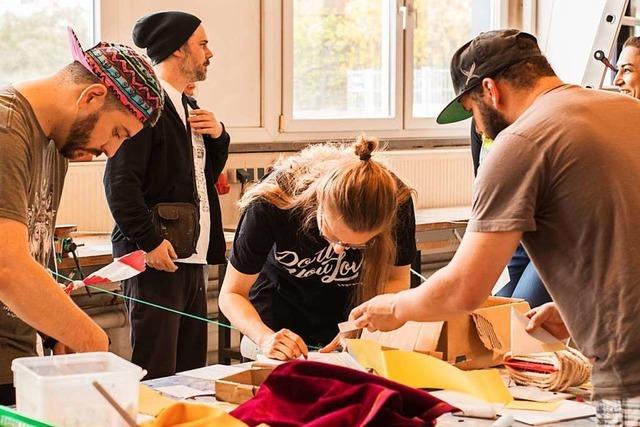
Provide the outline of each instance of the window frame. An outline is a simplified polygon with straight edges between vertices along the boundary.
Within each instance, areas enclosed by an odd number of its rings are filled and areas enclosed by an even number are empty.
[[[282,119],[280,131],[289,132],[321,132],[329,128],[333,131],[355,131],[363,129],[372,130],[402,130],[402,109],[400,104],[402,97],[402,58],[403,54],[402,43],[402,24],[398,6],[401,0],[384,0],[389,2],[389,12],[391,21],[395,26],[395,43],[391,42],[392,51],[389,59],[395,63],[391,70],[391,80],[394,84],[391,108],[392,112],[391,118],[325,119],[297,119],[293,117],[293,0],[285,0],[283,4],[282,41]]]
[[[420,135],[424,137],[459,137],[468,135],[469,124],[468,120],[448,125],[437,125],[434,118],[413,117],[413,41],[415,18],[413,11],[413,0],[390,0],[390,7],[395,7],[396,25],[395,94],[394,99],[396,103],[393,118],[349,119],[293,119],[293,0],[283,0],[282,7],[282,70],[281,75],[282,97],[282,110],[278,132],[282,135],[293,134],[326,133],[326,129],[331,129],[332,134],[341,133],[351,135],[356,131],[363,129],[380,132],[389,138],[414,137]],[[509,21],[509,0],[491,0],[492,10],[492,28],[507,28]],[[403,18],[400,10],[403,6],[407,12],[405,29],[403,27]]]

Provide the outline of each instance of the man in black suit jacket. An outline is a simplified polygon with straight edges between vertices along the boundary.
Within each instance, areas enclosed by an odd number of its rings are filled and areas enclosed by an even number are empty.
[[[214,185],[227,160],[230,138],[213,113],[200,108],[183,93],[189,83],[204,80],[211,56],[204,28],[197,17],[183,12],[160,12],[139,19],[133,30],[133,39],[137,46],[146,49],[165,90],[165,108],[156,126],[141,132],[107,163],[104,181],[108,203],[116,223],[112,236],[114,256],[120,256],[139,248],[146,252],[147,271],[123,282],[123,292],[128,296],[205,318],[207,314],[205,284],[207,265],[225,263],[225,246],[218,196]],[[126,305],[131,325],[132,361],[148,371],[148,378],[156,378],[206,365],[207,343],[207,323],[128,300]],[[193,234],[198,236],[194,253],[177,255],[173,243],[162,235],[153,220],[153,208],[159,203],[177,203],[191,204],[198,213],[198,225]]]

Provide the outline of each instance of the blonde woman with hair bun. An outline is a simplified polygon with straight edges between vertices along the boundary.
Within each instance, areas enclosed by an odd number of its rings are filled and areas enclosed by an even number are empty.
[[[377,295],[407,289],[410,283],[410,265],[416,254],[414,209],[410,189],[384,166],[371,156],[379,147],[378,141],[361,135],[354,144],[325,144],[308,147],[296,155],[279,160],[267,177],[247,191],[240,201],[241,216],[219,299],[220,310],[245,336],[242,344],[243,356],[253,358],[257,352],[281,361],[308,354],[308,346],[333,348],[338,323],[346,320],[352,307]]]

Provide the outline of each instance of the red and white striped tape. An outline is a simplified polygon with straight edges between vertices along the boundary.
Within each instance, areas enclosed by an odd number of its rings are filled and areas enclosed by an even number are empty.
[[[69,294],[74,290],[86,285],[91,285],[115,282],[125,280],[134,277],[145,270],[145,264],[144,251],[139,250],[115,259],[108,265],[91,274],[81,281],[74,281],[65,288],[65,292]]]

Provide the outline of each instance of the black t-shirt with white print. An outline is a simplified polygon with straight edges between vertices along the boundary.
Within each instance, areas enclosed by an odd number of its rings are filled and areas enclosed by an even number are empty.
[[[330,342],[338,332],[336,325],[346,319],[352,307],[354,286],[359,285],[359,276],[362,264],[362,251],[353,249],[346,250],[340,255],[336,254],[331,245],[321,237],[315,221],[311,229],[303,230],[302,213],[282,210],[264,201],[257,201],[246,208],[239,222],[229,261],[241,273],[252,275],[260,273],[249,294],[250,299],[265,324],[275,331],[286,328],[301,336],[308,345],[324,345]],[[399,208],[395,231],[397,251],[395,266],[410,265],[416,255],[414,203],[410,199]]]

